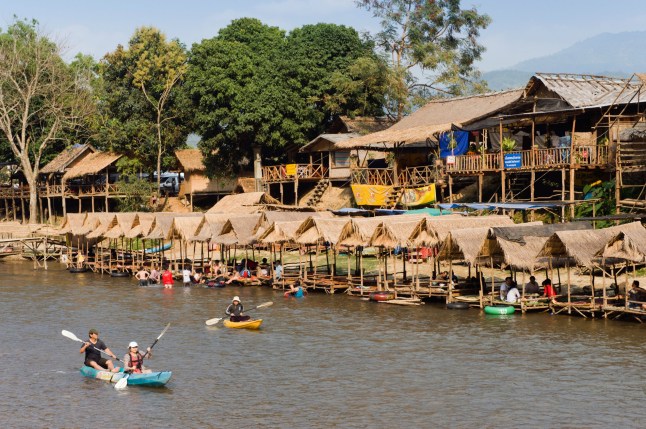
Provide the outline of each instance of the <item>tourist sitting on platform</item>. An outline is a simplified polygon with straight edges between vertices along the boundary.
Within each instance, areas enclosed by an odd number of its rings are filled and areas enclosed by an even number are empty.
[[[157,270],[156,266],[153,265],[152,269],[150,273],[149,279],[149,283],[151,282],[155,284],[159,284],[161,276],[161,273]]]
[[[226,280],[225,284],[230,284],[235,281],[238,281],[243,278],[242,277],[238,271],[234,270],[232,275],[230,276],[228,276],[228,280]]]
[[[542,284],[544,288],[543,296],[547,297],[552,299],[557,296],[556,290],[552,284],[551,280],[547,277],[542,283]]]
[[[233,322],[237,322],[249,320],[251,317],[243,315],[244,308],[240,301],[240,297],[236,296],[232,299],[232,303],[227,307],[225,313],[230,316],[230,320]]]
[[[141,266],[135,276],[136,279],[139,280],[139,286],[148,286],[149,282],[148,280],[150,276],[150,273]]]
[[[536,280],[534,276],[530,276],[529,281],[529,282],[525,284],[525,294],[535,294],[539,293],[539,285]]]
[[[204,280],[200,271],[197,271],[193,274],[192,279],[194,284],[197,284],[204,283]]]
[[[633,281],[631,290],[628,293],[628,309],[643,309],[641,302],[644,301],[644,292],[639,286],[639,281]]]
[[[515,303],[519,301],[521,297],[521,296],[517,288],[517,286],[516,282],[512,281],[506,296],[506,301],[510,303]]]
[[[500,299],[502,300],[506,300],[507,296],[507,294],[513,283],[513,281],[512,277],[506,277],[504,282],[500,285]]]

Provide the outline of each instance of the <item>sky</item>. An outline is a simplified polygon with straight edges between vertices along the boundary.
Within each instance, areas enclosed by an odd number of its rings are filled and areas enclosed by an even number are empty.
[[[353,0],[190,0],[173,1],[163,0],[82,0],[0,0],[0,27],[4,30],[17,17],[37,20],[45,33],[66,47],[65,56],[68,60],[79,52],[92,55],[97,60],[120,44],[125,46],[136,28],[142,26],[153,26],[160,29],[169,38],[177,38],[188,46],[215,36],[220,28],[226,27],[234,18],[254,17],[269,25],[278,27],[287,31],[308,24],[323,22],[351,26],[361,32],[376,33],[379,29],[379,20],[366,10],[358,8]],[[520,61],[554,53],[584,39],[605,32],[646,31],[646,0],[622,0],[616,4],[607,0],[543,0],[539,2],[526,0],[462,0],[462,8],[475,7],[492,18],[492,24],[481,33],[480,41],[487,49],[478,65],[482,71],[509,68]]]

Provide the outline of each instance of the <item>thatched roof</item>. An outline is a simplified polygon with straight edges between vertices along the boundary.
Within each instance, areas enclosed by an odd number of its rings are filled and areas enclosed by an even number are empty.
[[[453,125],[460,126],[487,116],[517,101],[521,96],[524,90],[516,89],[506,91],[470,96],[434,100],[392,126],[386,130],[370,134],[343,142],[336,145],[337,149],[360,148],[371,147],[385,149],[393,148],[397,144],[405,144],[423,142],[429,139],[436,141],[439,133],[451,130]]]
[[[451,230],[442,244],[438,256],[443,259],[462,260],[471,265],[475,265],[478,261],[478,254],[489,231],[489,227],[478,227],[474,228],[468,228]]]
[[[175,151],[175,154],[180,164],[185,172],[200,171],[205,171],[206,169],[203,163],[203,159],[202,152],[198,149],[184,149]]]
[[[302,222],[309,217],[326,217],[330,218],[334,215],[330,212],[294,212],[272,211],[264,211],[261,218],[261,225],[267,228],[275,222],[283,222],[298,221]]]
[[[559,259],[568,260],[570,264],[589,268],[593,266],[598,253],[603,253],[604,244],[608,242],[612,237],[623,231],[635,230],[637,228],[643,230],[640,222],[634,222],[629,224],[614,226],[607,228],[595,230],[558,231],[550,236],[538,254],[538,257],[550,257]]]
[[[22,224],[16,221],[11,221],[7,222],[0,222],[0,233],[5,234],[10,234],[12,238],[23,238],[30,237],[36,233],[39,235],[60,235],[59,230],[50,230],[43,224]]]
[[[182,216],[176,216],[173,220],[170,233],[171,237],[188,241],[207,241],[205,240],[199,240],[196,236],[199,227],[202,222],[203,218],[195,216],[186,217]]]
[[[63,175],[63,179],[66,180],[91,174],[97,174],[116,161],[123,155],[103,152],[96,152],[88,155],[82,161],[71,168]]]
[[[423,217],[417,220],[412,219],[407,221],[396,222],[392,221],[384,221],[377,227],[370,240],[371,246],[380,246],[394,248],[398,246],[407,247],[411,245],[410,241],[414,234],[426,229],[425,219]]]
[[[619,232],[615,232],[607,241],[604,247],[596,254],[605,258],[616,258],[637,263],[646,262],[646,230],[640,222],[634,222],[629,224],[613,227],[621,230]]]
[[[439,245],[446,240],[446,238],[451,231],[458,229],[483,227],[506,226],[512,226],[514,223],[510,217],[502,215],[476,216],[471,216],[467,217],[458,215],[447,215],[439,217],[428,217],[426,222],[429,234],[435,239],[430,245]]]
[[[130,230],[125,233],[125,238],[132,238],[143,237],[147,236],[150,232],[152,228],[154,223],[155,217],[154,213],[141,212],[137,212],[135,221],[133,222],[133,226]]]
[[[303,244],[315,244],[322,241],[334,244],[338,242],[341,232],[346,224],[350,222],[350,219],[336,219],[318,218],[310,217],[299,227],[296,233],[296,242]]]
[[[267,204],[279,204],[280,202],[267,194],[263,192],[247,192],[249,193],[244,193],[229,195],[224,197],[213,206],[207,213],[249,213],[249,210],[261,211],[260,205]]]
[[[306,220],[298,220],[294,221],[277,221],[271,224],[263,233],[259,238],[259,241],[266,243],[273,243],[290,242],[296,240],[296,233],[299,228],[304,222]]]
[[[41,174],[64,173],[70,164],[79,158],[96,151],[90,144],[76,144],[67,148],[60,153],[52,160],[47,164],[41,168],[40,172]]]
[[[575,222],[571,223],[542,225],[531,225],[525,224],[513,227],[491,227],[478,255],[488,261],[491,257],[495,262],[508,265],[520,270],[533,271],[537,268],[546,265],[536,258],[548,238],[556,231],[575,230],[582,231],[592,229],[591,224],[586,222]]]
[[[253,214],[251,215],[247,215],[233,216],[228,219],[222,227],[221,234],[213,238],[213,241],[218,243],[230,245],[234,244],[243,246],[253,244],[256,240],[256,233],[260,225],[260,214]]]
[[[212,214],[206,213],[201,219],[201,221],[197,228],[195,233],[197,241],[211,241],[215,237],[219,236],[225,223],[228,221],[229,215],[225,214]]]
[[[526,88],[527,93],[531,96],[531,91],[539,81],[549,90],[557,94],[572,107],[598,107],[621,104],[632,102],[637,103],[644,96],[635,96],[638,92],[643,90],[639,82],[628,79],[599,76],[570,74],[536,73],[530,80]]]
[[[64,221],[62,223],[60,230],[60,234],[65,234],[70,233],[74,235],[74,231],[81,229],[84,223],[88,213],[68,213],[65,217]]]
[[[360,137],[362,134],[354,133],[345,133],[341,134],[322,134],[318,136],[311,141],[307,144],[303,146],[298,150],[301,152],[315,152],[328,151],[332,149],[336,144],[355,138]]]
[[[115,225],[117,224],[117,220],[116,213],[94,213],[99,216],[97,218],[98,221],[95,225],[93,229],[87,234],[87,238],[91,239],[104,237],[104,234]],[[90,219],[90,214],[88,214],[88,219]],[[86,220],[86,225],[88,222]]]

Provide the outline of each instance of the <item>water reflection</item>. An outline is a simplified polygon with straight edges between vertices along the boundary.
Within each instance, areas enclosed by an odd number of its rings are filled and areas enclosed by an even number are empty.
[[[258,288],[190,289],[139,288],[132,280],[89,274],[72,275],[54,266],[48,272],[32,270],[31,264],[2,264],[0,354],[3,358],[0,413],[4,427],[84,427],[90,410],[116,418],[111,427],[131,426],[133,416],[148,427],[271,427],[346,428],[385,427],[520,427],[574,427],[642,426],[644,389],[641,365],[644,328],[638,324],[543,314],[490,316],[474,310],[452,311],[435,304],[412,308],[371,303],[343,296],[311,294],[301,301]],[[78,344],[60,335],[63,328],[84,339],[89,327],[97,327],[107,345],[121,357],[131,339],[149,345],[169,321],[173,325],[155,347],[155,355],[148,365],[154,369],[174,371],[167,389],[130,388],[120,393],[107,383],[83,378],[78,372],[82,359]],[[222,315],[234,294],[248,306],[271,300],[276,304],[254,313],[266,321],[259,332],[205,326],[204,320]]]

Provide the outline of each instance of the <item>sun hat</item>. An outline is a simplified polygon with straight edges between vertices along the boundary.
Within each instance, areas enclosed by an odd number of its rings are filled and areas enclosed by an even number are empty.
[[[233,297],[232,302],[236,301],[241,302],[239,296],[234,296],[234,299]]]
[[[138,346],[137,342],[133,341],[131,342],[130,342],[128,347],[130,348],[134,347],[138,347]]]

